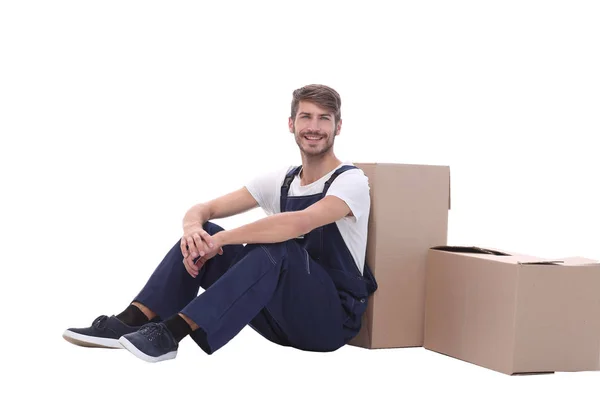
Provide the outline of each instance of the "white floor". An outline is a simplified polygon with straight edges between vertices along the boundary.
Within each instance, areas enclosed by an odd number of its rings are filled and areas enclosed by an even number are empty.
[[[424,398],[499,399],[542,398],[597,399],[600,394],[600,372],[557,373],[548,375],[508,376],[419,348],[375,350],[347,347],[329,354],[303,352],[270,344],[247,327],[243,332],[225,347],[210,356],[206,355],[188,338],[181,343],[179,354],[176,359],[153,364],[142,361],[125,350],[112,350],[81,348],[66,342],[60,336],[60,329],[44,332],[48,335],[43,340],[46,350],[21,348],[21,357],[13,361],[4,372],[3,387],[14,388],[20,394],[17,398],[48,396],[64,399],[149,398],[248,398],[256,396],[261,399],[319,399],[324,398],[383,399]],[[22,370],[23,374],[14,374],[15,370]]]

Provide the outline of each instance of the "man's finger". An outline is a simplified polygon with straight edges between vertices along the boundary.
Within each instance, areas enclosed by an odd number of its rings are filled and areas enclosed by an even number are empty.
[[[204,256],[205,253],[204,248],[205,247],[202,239],[199,233],[194,233],[192,236],[197,249],[198,249],[199,253],[199,256]]]
[[[205,264],[206,260],[207,261],[205,257],[200,257],[197,261],[196,259],[195,265],[200,268],[201,267]]]
[[[180,246],[182,254],[184,258],[188,256],[187,247],[187,243],[184,236],[181,240],[180,242]]]
[[[197,257],[198,253],[199,250],[196,247],[194,243],[194,241],[192,237],[186,237],[186,239],[189,250],[193,257]]]
[[[203,243],[205,254],[206,255],[210,253],[213,253],[213,251],[204,240]]]
[[[187,257],[189,258],[184,259],[184,264],[186,268],[186,269],[191,276],[195,278],[197,276],[198,272],[197,268],[195,266],[192,262],[192,261],[191,257]]]
[[[189,264],[191,269],[194,274],[194,276],[197,276],[199,272],[199,268],[195,265],[192,258],[188,258],[188,264]]]
[[[209,248],[213,248],[214,246],[211,235],[209,235],[206,231],[202,231],[201,234],[203,240],[208,244]]]

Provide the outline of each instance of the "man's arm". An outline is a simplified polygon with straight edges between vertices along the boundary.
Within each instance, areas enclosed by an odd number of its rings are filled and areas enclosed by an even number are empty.
[[[288,240],[309,232],[319,227],[336,221],[350,214],[350,209],[344,201],[334,196],[327,196],[321,200],[301,211],[285,212],[269,216],[234,229],[219,232],[213,236],[215,243],[219,246],[233,244],[256,243],[276,243]]]
[[[183,218],[183,228],[184,232],[180,244],[181,250],[184,257],[184,263],[190,272],[193,268],[193,264],[191,259],[207,254],[210,250],[210,236],[202,227],[208,220],[223,218],[241,213],[249,210],[258,206],[258,203],[246,188],[244,187],[235,191],[207,202],[198,204],[190,208]]]
[[[190,208],[184,217],[184,226],[196,223],[203,225],[206,221],[223,218],[239,214],[257,207],[258,203],[246,188],[244,187],[235,191],[207,202],[198,204]]]

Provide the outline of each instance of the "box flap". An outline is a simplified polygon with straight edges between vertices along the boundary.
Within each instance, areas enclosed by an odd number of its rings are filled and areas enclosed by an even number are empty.
[[[555,265],[559,264],[563,265],[565,261],[561,260],[539,260],[537,261],[518,261],[519,266],[520,265]]]
[[[509,256],[511,255],[500,251],[473,246],[453,246],[444,245],[440,246],[435,246],[430,249],[458,253],[484,254],[490,255],[503,256]]]
[[[600,266],[600,262],[593,260],[583,258],[579,257],[568,257],[563,259],[547,260],[543,259],[532,261],[519,261],[518,264],[523,265],[559,265],[572,267],[585,266]]]

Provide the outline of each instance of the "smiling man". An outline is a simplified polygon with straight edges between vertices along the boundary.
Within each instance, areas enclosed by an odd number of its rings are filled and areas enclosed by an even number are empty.
[[[68,328],[62,335],[68,342],[87,347],[125,348],[143,360],[154,362],[175,358],[181,340],[188,335],[209,355],[226,344],[248,324],[271,342],[310,351],[333,351],[343,346],[358,333],[369,295],[377,289],[377,284],[365,260],[370,202],[368,178],[350,162],[342,162],[334,154],[334,140],[341,130],[341,99],[336,91],[324,85],[309,85],[294,91],[288,125],[301,153],[302,164],[257,177],[238,190],[190,208],[183,219],[183,236],[165,256],[140,292],[120,315],[98,316],[88,328]],[[268,216],[232,230],[225,230],[210,221],[244,212],[260,206]],[[205,291],[198,295],[201,286]]]

